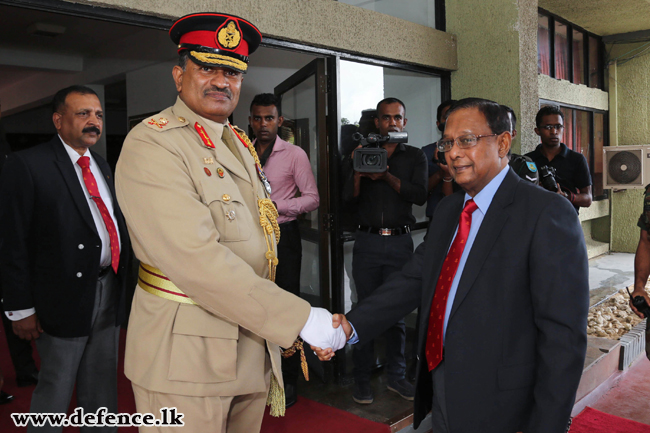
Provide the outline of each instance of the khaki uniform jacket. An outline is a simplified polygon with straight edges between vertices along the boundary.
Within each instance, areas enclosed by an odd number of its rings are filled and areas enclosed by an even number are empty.
[[[290,347],[306,322],[310,312],[310,305],[268,280],[267,244],[260,224],[257,198],[266,198],[266,192],[257,175],[253,157],[235,135],[229,132],[244,162],[244,166],[221,140],[222,125],[213,123],[209,125],[186,106],[179,98],[175,105],[136,126],[126,138],[116,170],[117,196],[124,213],[136,256],[142,262],[160,269],[169,279],[198,305],[182,304],[153,295],[138,287],[134,296],[127,336],[124,373],[133,383],[152,391],[193,396],[233,396],[265,391],[268,385],[268,350],[273,371],[282,384],[279,346]],[[215,148],[207,147],[195,128],[197,122],[204,128]]]

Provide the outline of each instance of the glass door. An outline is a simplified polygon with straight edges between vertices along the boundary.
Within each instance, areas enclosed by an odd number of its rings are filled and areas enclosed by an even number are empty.
[[[329,178],[328,171],[326,102],[327,92],[327,78],[325,72],[325,59],[319,58],[309,63],[273,89],[275,94],[282,97],[282,114],[285,120],[279,132],[281,138],[302,148],[308,155],[317,184],[320,198],[320,205],[318,209],[300,216],[299,220],[303,251],[301,275],[301,296],[313,305],[331,310],[329,255]]]

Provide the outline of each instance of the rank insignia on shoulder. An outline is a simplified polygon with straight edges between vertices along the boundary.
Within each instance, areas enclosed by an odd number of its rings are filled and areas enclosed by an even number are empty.
[[[158,126],[156,127],[161,128],[162,128],[170,122],[166,119],[167,118],[161,117],[159,119],[155,119],[153,117],[146,122],[150,125]]]

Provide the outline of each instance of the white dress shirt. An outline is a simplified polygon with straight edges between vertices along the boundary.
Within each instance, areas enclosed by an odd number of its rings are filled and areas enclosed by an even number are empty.
[[[111,193],[103,174],[88,149],[81,155],[75,150],[64,142],[59,134],[63,146],[71,160],[84,194],[88,201],[90,210],[101,241],[100,267],[103,268],[111,265],[110,242],[110,238],[105,224],[100,211],[94,200],[92,200],[84,182],[81,168],[76,162],[83,156],[89,157],[90,161],[89,167],[96,180],[99,192],[103,201],[107,208],[116,228],[118,227],[114,212],[113,201]],[[7,317],[14,322],[35,314],[35,308],[30,308],[25,310],[9,311],[6,312]],[[121,249],[121,242],[119,230],[116,230],[120,247]]]

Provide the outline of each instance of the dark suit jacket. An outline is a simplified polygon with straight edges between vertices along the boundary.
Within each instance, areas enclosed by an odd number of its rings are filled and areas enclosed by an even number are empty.
[[[566,199],[522,180],[510,169],[495,195],[474,242],[462,275],[449,318],[445,346],[445,384],[448,419],[451,432],[564,432],[568,421],[583,368],[585,354],[588,305],[588,262],[583,234],[575,211]],[[430,309],[437,280],[462,210],[464,193],[458,192],[440,202],[435,212],[427,239],[417,248],[411,261],[385,284],[348,314],[362,343],[373,338],[419,305],[420,313],[419,355],[415,402],[415,426],[431,410],[433,390],[424,352]]]
[[[5,311],[21,310],[34,307],[44,331],[58,337],[89,336],[97,280],[100,269],[101,242],[86,198],[72,163],[59,138],[55,136],[51,141],[11,155],[7,160],[0,179],[0,275],[3,281]],[[121,241],[121,253],[118,276],[118,316],[115,323],[121,323],[124,318],[124,279],[130,257],[130,243],[124,220],[116,199],[112,174],[106,161],[97,154],[91,151],[110,189]]]

